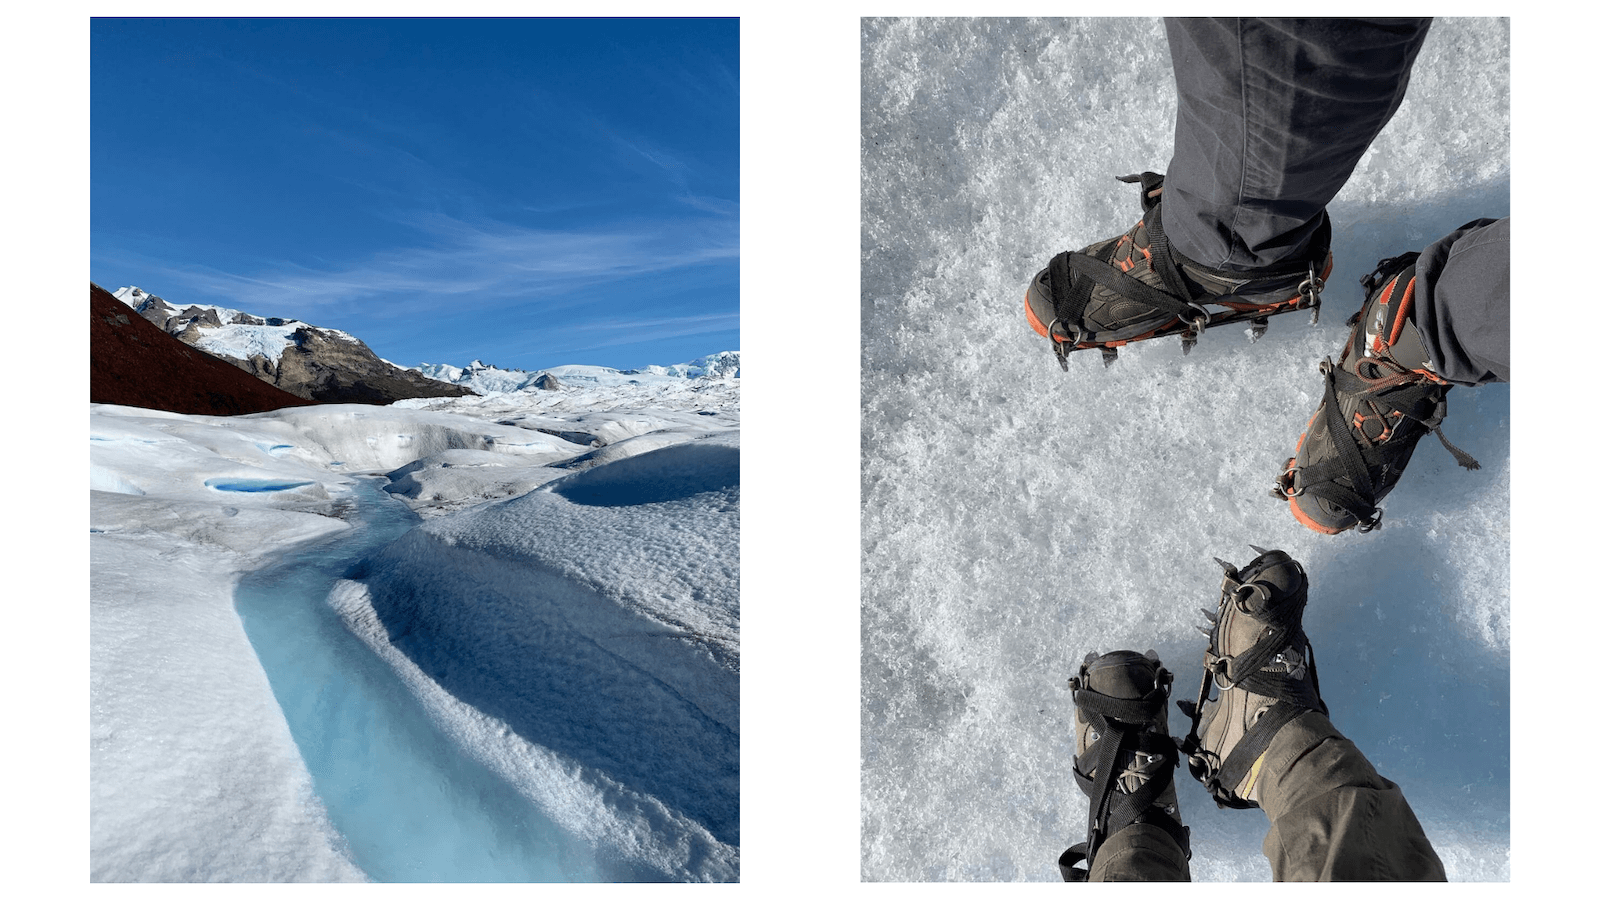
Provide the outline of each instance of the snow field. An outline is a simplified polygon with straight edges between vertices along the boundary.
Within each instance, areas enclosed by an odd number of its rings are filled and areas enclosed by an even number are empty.
[[[91,404],[92,716],[91,877],[95,880],[365,880],[339,834],[334,831],[233,604],[239,575],[311,541],[348,530],[354,474],[394,472],[398,497],[432,517],[441,539],[416,533],[364,562],[360,579],[340,581],[329,602],[413,691],[458,750],[499,772],[509,797],[522,797],[590,845],[611,878],[726,880],[738,878],[738,465],[737,384],[718,394],[732,414],[701,417],[691,409],[613,408],[621,388],[585,400],[567,392],[566,405],[585,409],[589,424],[541,408],[537,418],[580,442],[483,418],[472,403],[455,412],[400,407],[324,406],[237,417],[187,416]],[[550,465],[582,458],[604,441],[594,430],[638,440],[638,448],[565,470]],[[564,478],[525,505],[485,503]],[[676,432],[663,465],[645,439],[662,429]],[[535,674],[562,700],[523,694]],[[491,417],[531,413],[503,399],[490,407]],[[489,515],[474,526],[449,514],[473,506]],[[493,469],[510,479],[456,477]]]
[[[1221,575],[1212,555],[1243,565],[1253,544],[1286,549],[1308,568],[1312,594],[1305,620],[1333,720],[1410,799],[1454,880],[1508,880],[1509,390],[1503,385],[1451,392],[1447,434],[1484,464],[1481,472],[1462,471],[1432,437],[1419,447],[1377,533],[1326,537],[1302,528],[1267,491],[1322,394],[1316,362],[1339,351],[1361,297],[1356,279],[1384,256],[1419,248],[1471,218],[1508,214],[1505,20],[1438,20],[1418,62],[1408,98],[1332,207],[1335,267],[1317,327],[1305,315],[1277,317],[1254,346],[1239,326],[1208,331],[1187,358],[1174,339],[1131,345],[1109,370],[1094,352],[1075,354],[1068,374],[1022,316],[1025,285],[1053,254],[1123,232],[1138,216],[1137,191],[1114,176],[1167,167],[1176,104],[1164,33],[1158,20],[864,20],[862,50],[862,879],[867,880],[1056,880],[1055,857],[1086,834],[1086,802],[1071,778],[1073,708],[1066,684],[1088,651],[1155,649],[1176,676],[1175,699],[1198,689],[1200,607],[1214,607]],[[1179,769],[1180,810],[1193,835],[1196,880],[1267,880],[1261,814],[1221,810]]]
[[[232,605],[232,584],[243,571],[261,565],[270,552],[347,529],[340,520],[286,510],[228,506],[213,502],[150,498],[92,490],[90,558],[90,639],[90,878],[94,881],[360,881],[365,877],[343,854]]]
[[[737,443],[714,438],[592,469],[511,500],[423,524],[367,562],[360,584],[343,584],[333,600],[353,631],[388,660],[407,659],[404,670],[438,708],[450,711],[451,727],[479,732],[471,751],[574,833],[613,844],[617,832],[630,835],[620,851],[631,861],[679,880],[736,878],[738,834],[738,674]]]

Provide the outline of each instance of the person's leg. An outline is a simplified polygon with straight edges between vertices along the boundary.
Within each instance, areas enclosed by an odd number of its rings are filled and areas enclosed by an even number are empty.
[[[1036,275],[1025,296],[1026,319],[1036,332],[1050,339],[1063,369],[1074,350],[1099,348],[1108,365],[1124,344],[1180,333],[1186,353],[1206,328],[1248,320],[1253,338],[1265,331],[1268,316],[1317,308],[1319,291],[1331,270],[1331,231],[1324,209],[1403,98],[1410,69],[1426,35],[1430,20],[1178,20],[1167,24],[1180,102],[1170,171],[1123,178],[1140,184],[1144,216],[1128,233],[1056,257]]]
[[[1277,880],[1443,880],[1445,871],[1396,785],[1381,777],[1354,745],[1333,728],[1320,695],[1315,658],[1301,625],[1309,585],[1303,568],[1283,551],[1265,551],[1242,570],[1226,565],[1223,588],[1205,656],[1205,668],[1198,702],[1178,704],[1195,722],[1181,749],[1189,755],[1190,769],[1221,806],[1264,809],[1273,825],[1263,845]]]
[[[1430,27],[1430,19],[1224,19],[1168,18],[1166,24],[1179,102],[1173,155],[1166,174],[1165,225],[1174,250],[1202,265],[1249,272],[1309,256],[1309,246],[1330,202],[1403,100],[1412,66]]]
[[[1191,880],[1186,851],[1167,833],[1158,827],[1146,825],[1132,825],[1108,838],[1100,848],[1088,875],[1088,882],[1185,882]]]
[[[1264,756],[1259,803],[1272,825],[1262,845],[1276,881],[1446,881],[1443,865],[1398,786],[1381,776],[1353,743],[1337,731],[1323,714],[1309,712],[1283,727]]]
[[[1090,653],[1070,683],[1076,710],[1076,753],[1072,765],[1074,778],[1089,800],[1089,835],[1087,840],[1066,850],[1057,862],[1065,881],[1188,881],[1188,830],[1181,825],[1173,776],[1180,754],[1166,727],[1171,676],[1153,652],[1115,651],[1104,654]]]
[[[1415,321],[1423,348],[1437,374],[1454,384],[1466,386],[1509,381],[1509,266],[1510,219],[1480,219],[1470,222],[1423,250],[1417,262]]]

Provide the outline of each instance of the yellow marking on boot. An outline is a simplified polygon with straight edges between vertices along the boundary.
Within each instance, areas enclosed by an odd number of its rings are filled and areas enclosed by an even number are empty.
[[[1237,794],[1240,799],[1248,800],[1255,787],[1261,771],[1265,755],[1257,758],[1250,771],[1245,783],[1241,787]]]

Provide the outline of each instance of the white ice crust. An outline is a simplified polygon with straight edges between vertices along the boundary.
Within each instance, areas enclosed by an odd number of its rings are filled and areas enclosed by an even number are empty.
[[[738,744],[738,382],[676,393],[618,386],[592,395],[570,387],[549,407],[480,398],[397,406],[329,405],[234,417],[187,416],[128,407],[91,404],[91,879],[98,881],[307,881],[364,880],[330,824],[232,604],[238,577],[298,545],[349,529],[337,515],[356,473],[395,473],[391,492],[427,519],[359,581],[341,581],[329,601],[413,690],[460,748],[500,772],[529,803],[606,854],[678,880],[730,880],[738,877],[737,772],[721,808],[684,810],[682,796],[657,796],[649,783],[612,777],[590,763],[578,745],[544,746],[510,724],[458,700],[388,641],[372,603],[396,603],[467,671],[503,675],[517,652],[563,659],[568,646],[540,646],[537,623],[555,616],[604,652],[567,660],[573,665],[609,666],[586,677],[614,678],[678,698],[658,712],[665,733],[691,740],[690,718],[713,721]],[[501,647],[484,628],[478,584],[499,584],[493,616],[519,642]],[[513,693],[499,713],[533,719],[564,710],[530,707]],[[243,480],[282,483],[281,490],[234,492],[214,487]],[[627,755],[626,737],[611,736],[608,753]]]

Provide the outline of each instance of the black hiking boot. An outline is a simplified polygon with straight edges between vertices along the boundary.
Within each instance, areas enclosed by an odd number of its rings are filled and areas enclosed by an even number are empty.
[[[1226,572],[1216,615],[1206,612],[1211,625],[1198,701],[1178,701],[1179,709],[1193,721],[1181,749],[1188,755],[1190,772],[1215,799],[1219,807],[1246,808],[1258,806],[1263,754],[1282,727],[1307,711],[1328,712],[1320,696],[1314,656],[1301,624],[1309,586],[1303,568],[1284,551],[1255,549],[1260,555],[1242,570],[1218,560]],[[1217,698],[1209,697],[1214,683],[1219,689]]]
[[[1170,249],[1161,222],[1162,173],[1121,176],[1118,180],[1140,184],[1144,216],[1124,235],[1090,245],[1081,251],[1060,253],[1036,275],[1026,293],[1026,317],[1035,331],[1050,339],[1064,371],[1068,366],[1068,354],[1079,349],[1098,348],[1107,367],[1116,358],[1118,346],[1177,333],[1182,335],[1182,351],[1187,354],[1205,328],[1250,319],[1249,337],[1253,341],[1266,331],[1268,316],[1310,308],[1315,324],[1321,289],[1333,266],[1329,248],[1331,229],[1326,217],[1313,236],[1311,258],[1244,273],[1207,268]]]
[[[1057,861],[1065,881],[1086,881],[1097,851],[1108,837],[1133,824],[1154,825],[1169,834],[1188,859],[1189,833],[1179,820],[1174,776],[1179,750],[1167,730],[1167,706],[1172,678],[1152,650],[1144,654],[1124,650],[1103,654],[1089,653],[1076,676],[1069,681],[1076,707],[1076,749],[1073,769],[1078,786],[1090,797],[1089,839],[1066,850]]]
[[[1461,466],[1477,470],[1479,463],[1447,441],[1439,427],[1446,413],[1445,396],[1451,385],[1436,374],[1420,341],[1412,313],[1416,251],[1381,261],[1376,271],[1361,280],[1367,300],[1349,322],[1353,329],[1337,365],[1325,358],[1320,368],[1325,380],[1324,397],[1274,485],[1273,495],[1289,501],[1294,518],[1315,531],[1332,535],[1354,527],[1364,533],[1381,527],[1382,510],[1376,505],[1394,488],[1421,438],[1432,430]]]

